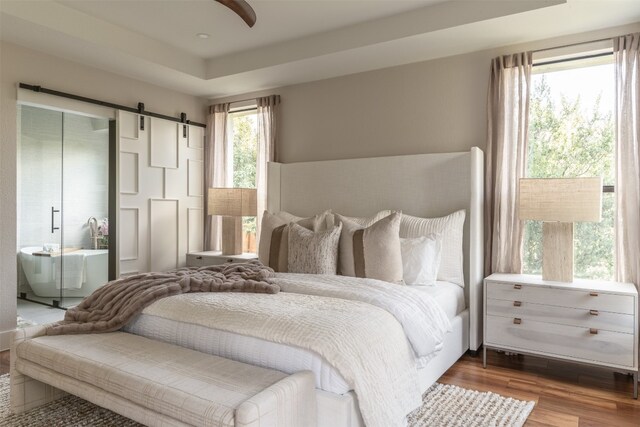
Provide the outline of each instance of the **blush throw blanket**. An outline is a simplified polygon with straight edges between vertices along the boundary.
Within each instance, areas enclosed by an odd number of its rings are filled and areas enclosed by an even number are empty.
[[[48,325],[46,335],[97,333],[112,332],[120,329],[146,307],[163,298],[186,293],[207,292],[242,292],[275,294],[279,292],[279,286],[266,281],[275,275],[272,269],[263,265],[258,261],[250,261],[246,263],[226,264],[214,266],[182,268],[164,273],[147,273],[134,275],[110,282],[95,291],[77,306],[67,310],[63,321]]]

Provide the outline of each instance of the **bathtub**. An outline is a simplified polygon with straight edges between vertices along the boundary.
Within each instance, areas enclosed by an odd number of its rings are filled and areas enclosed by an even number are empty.
[[[35,295],[42,297],[60,297],[62,291],[65,297],[85,297],[108,281],[108,250],[78,250],[73,252],[74,254],[81,253],[85,255],[85,277],[80,288],[68,288],[60,289],[56,287],[56,273],[60,274],[57,267],[61,256],[41,256],[33,255],[34,252],[42,251],[42,247],[25,247],[20,250],[20,259],[22,268],[28,283]]]

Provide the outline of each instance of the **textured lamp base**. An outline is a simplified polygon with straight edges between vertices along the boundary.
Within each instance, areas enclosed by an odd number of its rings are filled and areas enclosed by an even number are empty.
[[[222,216],[222,255],[235,255],[242,254],[242,217],[238,216]]]
[[[573,223],[561,222],[543,222],[543,269],[542,276],[543,280],[562,282],[573,282],[573,268],[574,264],[573,247]]]

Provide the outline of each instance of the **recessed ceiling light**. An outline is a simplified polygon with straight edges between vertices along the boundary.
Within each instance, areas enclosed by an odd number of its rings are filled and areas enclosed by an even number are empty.
[[[199,38],[203,39],[207,39],[211,36],[209,34],[205,33],[198,33],[195,35]]]

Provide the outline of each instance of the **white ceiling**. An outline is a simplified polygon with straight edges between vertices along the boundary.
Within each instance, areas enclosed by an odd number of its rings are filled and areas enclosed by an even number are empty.
[[[251,29],[227,8],[211,0],[0,0],[0,37],[5,40],[114,72],[199,96],[217,97],[281,86],[485,49],[627,24],[640,21],[640,0],[283,0],[248,0],[256,12],[257,22]],[[211,37],[205,40],[196,37],[196,33],[208,33]]]

